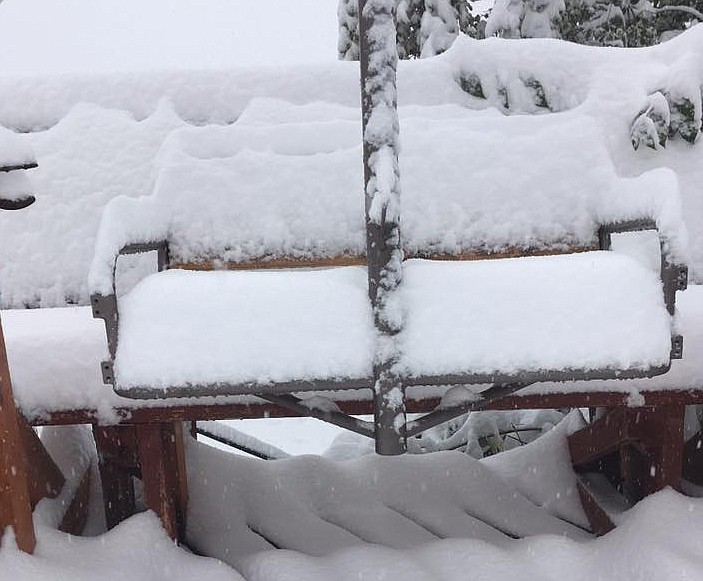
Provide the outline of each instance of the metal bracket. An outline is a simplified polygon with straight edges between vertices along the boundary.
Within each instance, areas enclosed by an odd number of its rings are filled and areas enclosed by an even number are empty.
[[[104,321],[107,339],[109,353],[111,359],[101,363],[101,370],[104,383],[114,385],[114,375],[112,369],[113,360],[116,354],[118,335],[118,320],[117,299],[115,294],[105,295],[95,294],[91,296],[91,305],[93,317]]]
[[[683,359],[683,337],[680,335],[673,335],[671,339],[671,352],[670,357],[672,360],[677,359]]]
[[[101,362],[101,369],[103,381],[104,384],[108,384],[115,385],[114,374],[114,368],[112,360],[105,360]]]
[[[115,291],[115,276],[117,261],[117,256],[113,268],[113,291],[110,295],[95,294],[91,296],[91,305],[93,317],[104,320],[110,359],[105,361],[101,362],[101,370],[104,383],[115,386],[113,364],[117,349],[119,317],[117,299]],[[129,244],[122,247],[117,255],[133,254],[153,251],[157,251],[157,265],[159,271],[164,270],[168,265],[169,256],[168,243],[165,241]]]

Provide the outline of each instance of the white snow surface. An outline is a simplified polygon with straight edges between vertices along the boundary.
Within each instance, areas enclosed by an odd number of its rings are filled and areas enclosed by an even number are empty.
[[[103,208],[113,197],[151,195],[150,202],[137,202],[139,224],[117,226],[101,253],[135,230],[152,239],[169,233],[157,203],[160,181],[180,164],[226,166],[234,159],[297,157],[360,158],[358,151],[358,69],[354,63],[315,64],[335,54],[336,25],[321,33],[318,18],[334,18],[334,3],[277,1],[243,2],[212,1],[217,10],[204,10],[194,1],[69,0],[56,4],[43,0],[5,0],[0,8],[0,124],[18,132],[0,154],[29,160],[33,149],[41,168],[28,174],[39,202],[23,212],[0,214],[0,287],[4,306],[61,306],[88,301],[88,270]],[[312,457],[271,462],[237,459],[200,447],[191,447],[192,516],[190,534],[251,581],[401,578],[405,580],[485,578],[603,581],[703,579],[703,502],[666,490],[647,498],[623,517],[616,532],[592,541],[574,523],[582,522],[574,503],[573,476],[563,462],[565,427],[560,427],[529,446],[483,463],[455,453],[388,459],[369,457],[342,463]],[[495,155],[481,157],[481,141],[443,166],[432,140],[420,155],[441,165],[434,177],[458,181],[458,167],[468,190],[476,183],[495,191],[506,173],[547,191],[554,180],[570,195],[589,184],[605,195],[589,203],[585,221],[654,213],[676,257],[689,258],[695,280],[703,281],[703,168],[701,139],[693,146],[673,139],[664,151],[630,150],[629,125],[653,91],[694,92],[703,84],[703,25],[661,46],[639,50],[593,49],[548,40],[524,42],[459,40],[441,57],[400,64],[399,85],[402,124],[435,137],[455,118],[457,128],[495,148]],[[154,404],[121,399],[100,380],[99,361],[107,355],[103,327],[84,306],[56,309],[2,311],[15,390],[21,410],[30,416],[57,409],[94,409],[103,421],[116,420],[115,408]],[[0,549],[0,576],[20,581],[116,579],[241,579],[236,570],[176,548],[151,514],[137,515],[102,537],[79,539],[60,533],[41,521],[44,510],[37,510],[38,548],[32,557],[16,550],[7,534]],[[678,297],[678,322],[689,355],[659,379],[530,386],[523,393],[608,389],[632,393],[661,388],[693,389],[702,387],[703,287],[696,285]],[[457,77],[477,73],[486,99],[472,97],[459,90]],[[534,96],[522,81],[531,76],[540,81],[553,114],[535,104]],[[512,534],[546,533],[514,542],[484,520]],[[683,213],[690,236],[690,255],[686,250],[678,215]],[[523,148],[504,158],[501,143],[509,153],[513,134]],[[284,50],[267,35],[292,35]],[[543,156],[539,175],[524,161]],[[265,536],[292,550],[273,551]],[[325,394],[333,398],[370,396],[365,393]],[[466,215],[461,205],[440,218]],[[284,18],[312,28],[279,26]],[[549,165],[572,162],[573,173]],[[281,65],[300,60],[302,47],[308,65]],[[355,195],[363,215],[360,184]],[[430,243],[456,245],[447,238]],[[567,223],[578,231],[586,222]],[[266,24],[252,27],[254,15]]]
[[[614,368],[619,369],[637,369],[668,364],[671,345],[671,321],[664,304],[658,276],[633,259],[611,252],[598,251],[570,255],[467,262],[412,260],[406,262],[399,300],[406,311],[406,325],[399,338],[400,368],[409,376],[437,375],[466,372],[514,374],[522,371]]]
[[[74,537],[42,524],[37,524],[37,547],[33,555],[26,554],[11,545],[7,534],[3,539],[3,545],[0,549],[0,572],[3,578],[19,581],[94,581],[98,578],[105,581],[182,581],[202,578],[211,581],[241,581],[243,577],[216,560],[193,555],[176,546],[165,533],[158,518],[152,513],[144,513],[132,517],[112,530],[98,537]]]
[[[31,148],[27,142],[13,132],[1,126],[0,127],[0,167],[7,167],[24,165],[29,164],[35,161],[35,156]]]
[[[276,547],[316,556],[330,555],[340,550],[372,543],[397,549],[410,549],[444,538],[472,538],[503,547],[513,537],[548,534],[579,540],[589,539],[590,534],[561,517],[559,509],[551,511],[528,499],[480,461],[458,451],[390,458],[371,455],[355,460],[337,462],[315,456],[301,456],[283,460],[265,461],[237,456],[199,444],[192,444],[188,453],[190,502],[187,537],[195,549],[235,565],[243,557]],[[565,490],[551,487],[552,494],[566,494],[565,502],[571,501],[571,513],[583,525],[585,515],[578,513],[574,478]]]
[[[263,383],[296,380],[367,378],[372,375],[373,320],[367,289],[367,270],[358,266],[307,271],[250,271],[197,273],[173,270],[151,275],[120,300],[120,339],[115,360],[115,378],[120,389],[146,388],[158,391],[166,387],[202,384],[259,382]]]
[[[523,371],[614,368],[639,370],[668,364],[672,321],[664,305],[659,278],[646,265],[614,252],[600,251],[569,255],[466,262],[411,260],[405,263],[405,277],[397,300],[407,321],[397,340],[400,374],[413,377],[458,373],[513,374]],[[120,335],[115,363],[115,379],[120,390],[138,389],[158,393],[168,388],[195,386],[335,379],[364,379],[372,377],[374,330],[364,267],[344,267],[334,269],[278,271],[193,272],[172,270],[149,276],[119,301]]]
[[[402,579],[461,581],[469,570],[476,579],[505,578],[588,581],[595,575],[604,581],[700,579],[701,573],[703,501],[665,490],[649,497],[625,514],[616,530],[597,540],[565,521],[564,506],[573,504],[573,480],[559,485],[544,457],[555,443],[564,446],[568,425],[519,450],[480,462],[457,452],[395,458],[370,457],[348,462],[334,462],[310,456],[270,462],[241,458],[194,443],[188,453],[191,494],[189,539],[196,547],[216,554],[225,563],[192,555],[172,544],[152,513],[135,515],[107,534],[91,538],[77,538],[55,531],[37,516],[37,552],[31,556],[17,551],[7,536],[0,551],[0,572],[16,581],[105,579],[164,580],[194,579],[268,581],[279,579],[320,581],[330,579]],[[530,496],[523,493],[541,479],[542,487]],[[279,543],[287,550],[272,550],[267,538]],[[519,541],[504,533],[531,535]],[[568,472],[568,464],[560,463],[559,474]]]
[[[376,547],[352,547],[324,557],[302,556],[298,553],[283,551],[257,553],[237,566],[247,579],[254,581],[276,580],[325,579],[333,577],[342,581],[396,579],[411,581],[462,581],[469,575],[476,579],[495,579],[560,581],[566,578],[575,581],[588,581],[595,578],[605,581],[628,579],[640,581],[659,580],[675,581],[699,579],[703,573],[698,555],[703,548],[700,532],[703,507],[701,500],[686,498],[670,490],[665,490],[647,498],[631,511],[616,530],[602,538],[585,543],[551,535],[533,537],[497,546],[477,540],[449,539],[432,542],[407,550]]]

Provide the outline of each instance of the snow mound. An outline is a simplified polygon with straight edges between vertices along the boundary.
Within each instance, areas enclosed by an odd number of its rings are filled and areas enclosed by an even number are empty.
[[[665,490],[647,498],[631,511],[618,529],[599,539],[585,543],[551,535],[512,541],[505,545],[494,545],[478,540],[450,539],[440,540],[407,550],[396,550],[384,547],[351,547],[323,557],[306,556],[290,551],[261,552],[239,561],[237,567],[249,581],[264,581],[274,577],[283,581],[327,579],[331,576],[342,581],[354,581],[360,578],[380,581],[390,577],[413,581],[460,581],[466,579],[468,573],[476,579],[495,579],[560,581],[567,578],[577,581],[588,581],[595,578],[605,581],[618,581],[624,579],[676,581],[682,579],[699,579],[703,574],[703,566],[698,556],[703,549],[702,534],[703,501],[687,498],[670,490]]]
[[[399,549],[418,547],[444,537],[468,537],[503,546],[513,537],[537,534],[552,534],[582,540],[590,537],[581,529],[556,517],[531,502],[484,465],[465,454],[450,452],[392,458],[372,456],[345,462],[334,462],[320,457],[304,456],[283,460],[261,461],[232,455],[194,442],[188,452],[191,498],[187,537],[196,549],[237,566],[242,557],[276,547],[319,556],[326,555],[351,547],[364,547],[371,543]]]
[[[97,578],[106,581],[122,581],[126,579],[160,581],[176,581],[202,578],[211,581],[239,581],[244,578],[230,568],[215,560],[193,555],[176,546],[163,530],[157,517],[152,513],[145,513],[131,517],[109,532],[97,537],[75,537],[49,528],[41,524],[37,526],[37,546],[34,555],[28,555],[11,546],[7,540],[0,550],[0,569],[4,578],[16,581],[41,581],[60,579],[75,581],[93,581]]]

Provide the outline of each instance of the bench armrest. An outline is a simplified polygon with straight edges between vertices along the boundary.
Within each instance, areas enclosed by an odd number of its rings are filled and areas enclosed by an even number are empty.
[[[676,292],[686,290],[688,281],[688,265],[679,263],[671,257],[669,250],[671,246],[667,237],[662,232],[653,218],[639,218],[608,223],[601,225],[598,233],[599,241],[599,247],[603,250],[610,250],[612,234],[654,230],[658,233],[660,248],[660,276],[662,283],[662,289],[665,306],[670,315],[675,315],[675,306]],[[683,338],[675,333],[672,337],[672,344],[671,359],[681,359],[683,355]]]

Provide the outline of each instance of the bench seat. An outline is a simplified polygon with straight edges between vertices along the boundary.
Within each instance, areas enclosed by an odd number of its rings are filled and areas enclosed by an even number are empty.
[[[332,269],[221,272],[164,271],[147,277],[120,301],[120,340],[115,361],[115,375],[118,391],[157,392],[172,386],[203,385],[216,389],[216,384],[283,383],[297,380],[311,387],[319,380],[361,380],[362,386],[370,383],[374,337],[373,316],[368,298],[366,269],[362,267],[343,267]]]
[[[664,304],[658,275],[633,258],[613,252],[596,251],[565,255],[464,262],[410,260],[405,263],[401,299],[407,307],[407,318],[400,338],[403,374],[411,384],[416,377],[425,382],[432,376],[473,373],[476,383],[501,383],[501,377],[513,378],[520,372],[591,371],[601,369],[637,370],[668,365],[671,347],[671,319]]]
[[[471,374],[474,383],[493,383],[525,373],[586,372],[605,369],[644,370],[668,365],[671,346],[671,320],[664,304],[659,277],[639,261],[613,252],[600,251],[577,254],[482,261],[435,261],[414,259],[404,262],[404,281],[398,298],[407,322],[399,335],[401,373],[411,385],[446,381],[446,376]],[[325,269],[213,272],[171,270],[150,275],[119,302],[120,338],[114,365],[116,389],[120,394],[142,398],[183,394],[253,393],[319,389],[328,386],[371,386],[375,333],[364,267],[342,267]]]

